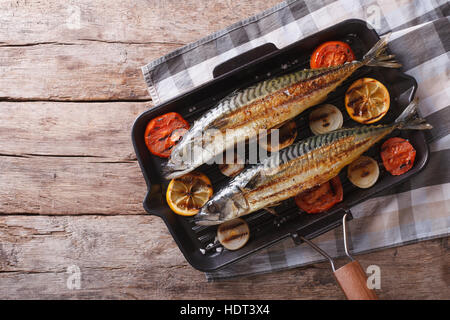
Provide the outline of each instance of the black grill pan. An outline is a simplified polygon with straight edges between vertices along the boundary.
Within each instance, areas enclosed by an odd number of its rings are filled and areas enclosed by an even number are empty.
[[[242,248],[236,251],[225,250],[215,239],[217,226],[196,226],[191,218],[177,215],[170,210],[165,200],[165,193],[168,182],[161,176],[161,165],[165,160],[152,155],[146,148],[144,134],[147,123],[153,118],[168,112],[176,111],[191,123],[229,93],[241,87],[245,87],[268,78],[297,70],[309,68],[309,58],[314,48],[326,41],[339,40],[349,43],[358,60],[379,40],[378,34],[363,21],[352,19],[340,23],[281,49],[277,49],[272,43],[258,47],[217,66],[213,72],[214,79],[190,91],[180,95],[141,114],[136,120],[132,129],[132,140],[138,161],[149,190],[143,202],[145,210],[150,214],[161,217],[187,260],[195,268],[202,271],[212,271],[230,264],[274,243],[291,236],[311,239],[340,225],[345,212],[351,219],[350,208],[381,191],[407,180],[422,169],[427,162],[429,151],[423,132],[417,131],[397,132],[393,134],[408,139],[417,151],[415,163],[411,171],[399,176],[392,176],[384,170],[379,155],[380,144],[375,145],[366,154],[376,159],[380,165],[380,178],[374,186],[368,189],[360,189],[352,185],[346,177],[343,169],[340,175],[344,191],[344,201],[328,212],[313,215],[305,214],[298,209],[292,200],[286,200],[276,208],[277,216],[264,211],[259,211],[243,217],[249,225],[251,234],[249,242]],[[413,99],[417,88],[416,80],[397,69],[363,67],[357,71],[334,92],[330,94],[325,103],[330,103],[340,108],[344,117],[344,127],[353,127],[359,125],[349,118],[344,106],[344,93],[352,82],[362,77],[371,77],[380,81],[388,88],[391,98],[391,109],[379,123],[391,123]],[[211,179],[215,192],[229,180],[220,173],[216,165],[203,165],[198,170],[203,172]],[[298,130],[297,141],[312,135],[307,121],[311,108],[295,118]]]

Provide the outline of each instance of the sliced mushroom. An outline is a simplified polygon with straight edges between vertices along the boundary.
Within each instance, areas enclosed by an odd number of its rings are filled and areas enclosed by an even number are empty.
[[[225,222],[218,227],[217,233],[217,237],[219,241],[226,249],[231,250],[237,250],[241,248],[248,242],[250,235],[250,231],[248,225],[244,219],[237,218],[232,220]]]
[[[356,160],[349,165],[347,170],[348,178],[354,185],[360,188],[368,188],[374,185],[378,179],[379,175],[379,169],[378,164],[373,158],[366,156],[362,156]]]
[[[338,108],[333,105],[329,104],[324,104],[311,112],[309,116],[309,125],[312,132],[316,135],[323,134],[332,131],[336,130],[342,127],[343,123],[343,116],[341,112]]]

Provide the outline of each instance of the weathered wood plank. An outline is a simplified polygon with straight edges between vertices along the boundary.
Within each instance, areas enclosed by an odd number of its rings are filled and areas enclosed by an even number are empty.
[[[136,117],[152,105],[148,103],[69,103],[47,102],[0,102],[0,190],[0,214],[21,213],[44,214],[143,214],[142,201],[146,191],[146,186],[137,162],[131,141],[131,127]]]
[[[115,162],[89,157],[62,157],[33,156],[25,158],[17,157],[1,157],[0,168],[0,214],[62,214],[66,215],[77,214],[140,214],[144,213],[142,202],[146,192],[146,186],[138,165],[136,161]]]
[[[178,47],[178,45],[168,44],[151,44],[133,45],[117,43],[86,42],[82,44],[44,44],[32,46],[6,47],[0,48],[0,99],[21,100],[52,100],[75,101],[134,100],[150,100],[140,67],[144,64]]]
[[[129,161],[135,159],[135,155],[131,140],[131,128],[136,118],[143,112],[153,107],[151,102],[89,103],[43,102],[0,102],[0,155],[22,156],[33,155],[90,156],[100,158],[92,161]]]
[[[0,299],[29,298],[45,299],[60,298],[72,298],[187,299],[303,299],[307,298],[340,299],[344,298],[337,286],[327,263],[322,263],[309,267],[212,283],[207,283],[203,274],[190,267],[182,256],[161,220],[150,216],[121,216],[105,217],[91,216],[71,217],[5,216],[0,218]],[[358,256],[363,267],[376,263],[381,269],[381,290],[377,290],[380,297],[386,299],[427,299],[450,298],[448,286],[449,272],[448,239],[439,239]],[[81,290],[69,290],[66,285],[69,275],[66,268],[71,265],[77,265],[81,272]],[[345,263],[347,259],[339,259],[338,265]]]
[[[135,117],[151,105],[147,103],[50,103],[38,102],[0,102],[0,295],[1,299],[120,298],[178,299],[266,299],[343,298],[326,263],[317,264],[311,267],[207,284],[203,274],[191,268],[182,256],[161,220],[144,214],[141,202],[146,190],[130,141],[130,129]],[[7,0],[0,3],[0,100],[133,101],[149,99],[139,67],[149,61],[232,23],[274,5],[278,0],[242,2],[225,0],[203,1],[150,0],[124,1],[80,1],[68,3],[60,0],[40,1],[17,1]],[[381,266],[382,278],[380,298],[422,299],[450,299],[448,238],[380,251],[358,257],[364,267],[373,264]],[[70,265],[79,265],[82,275],[81,290],[69,290],[66,284],[69,274],[65,272]],[[55,216],[9,215],[23,213]]]
[[[172,0],[143,0],[129,1],[123,0],[115,1],[99,0],[94,2],[87,0],[72,2],[57,0],[43,1],[29,1],[5,0],[0,3],[1,20],[0,41],[6,44],[30,44],[46,42],[71,42],[83,39],[88,39],[112,42],[137,43],[145,43],[152,42],[184,44],[194,41],[208,34],[221,29],[233,23],[271,7],[279,2],[279,0],[234,1],[226,0],[201,1],[191,0],[186,1]]]
[[[176,1],[172,0],[131,2],[127,1],[101,1],[94,4],[89,1],[82,1],[75,4],[55,0],[48,2],[33,1],[25,3],[14,1],[5,1],[0,4],[1,17],[0,40],[0,99],[21,100],[55,100],[78,101],[129,100],[150,100],[140,69],[141,66],[183,45],[224,27],[247,16],[273,6],[277,1],[262,1],[239,3],[227,0],[215,1]]]

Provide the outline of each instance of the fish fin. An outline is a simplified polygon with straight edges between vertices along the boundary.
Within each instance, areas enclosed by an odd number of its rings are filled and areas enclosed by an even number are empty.
[[[220,118],[211,123],[207,128],[208,129],[220,129],[226,126],[229,122],[229,118],[225,117],[224,118]]]
[[[258,185],[263,179],[263,177],[260,172],[258,172],[250,179],[244,187],[244,191],[246,189],[252,189]]]
[[[278,202],[268,205],[265,207],[263,209],[274,215],[277,215],[278,217],[278,213],[272,208],[279,206],[281,203],[281,202]]]
[[[239,185],[238,187],[240,191],[246,207],[244,208],[250,208],[250,205],[246,196],[246,194],[248,190],[248,189],[240,187]],[[243,208],[242,205],[241,208]]]
[[[394,55],[385,54],[385,50],[387,49],[387,45],[390,34],[388,34],[377,42],[364,56],[362,60],[362,64],[369,66],[375,66],[393,68],[400,68],[402,65],[394,59]]]
[[[278,214],[273,208],[269,207],[265,207],[262,209],[270,213],[271,214],[278,216]]]
[[[282,202],[277,202],[275,203],[274,203],[270,205],[267,206],[269,207],[276,207],[280,205],[281,203]]]
[[[398,129],[404,129],[425,130],[432,129],[432,126],[426,122],[426,119],[420,117],[417,112],[418,98],[416,97],[405,109],[395,121],[398,125]]]
[[[248,189],[244,187],[244,188],[240,186],[238,186],[238,188],[241,192],[241,193],[245,194],[248,190]]]
[[[254,189],[255,188],[259,185],[272,178],[274,174],[270,170],[266,170],[262,169],[264,170],[259,171],[252,176],[244,186],[244,190]],[[275,172],[275,173],[279,173],[277,172],[279,171]]]

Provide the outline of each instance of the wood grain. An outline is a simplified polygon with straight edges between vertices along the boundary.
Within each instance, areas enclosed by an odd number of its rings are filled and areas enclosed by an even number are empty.
[[[59,102],[0,102],[0,155],[21,156],[30,156],[35,155],[96,157],[98,161],[130,161],[136,159],[135,154],[131,141],[131,129],[135,120],[140,114],[154,106],[149,102],[65,103]]]
[[[375,291],[367,286],[368,278],[366,272],[359,263],[359,262],[355,260],[341,267],[334,272],[337,282],[342,289],[348,300],[378,300]]]
[[[118,43],[85,42],[76,44],[68,43],[64,44],[54,43],[26,46],[0,47],[0,75],[0,100],[22,101],[27,100],[83,101],[150,100],[140,67],[146,63],[178,47],[178,45],[168,44],[145,44],[133,45]]]
[[[273,6],[277,1],[238,2],[229,0],[211,1],[187,1],[165,0],[139,1],[112,1],[101,0],[94,3],[86,0],[73,4],[54,0],[49,2],[31,1],[2,1],[0,5],[2,27],[0,33],[0,100],[106,101],[129,100],[151,100],[139,67],[175,49],[255,13]]]
[[[195,270],[186,262],[161,220],[145,214],[141,204],[146,188],[131,145],[130,130],[136,116],[152,106],[139,67],[160,56],[276,4],[278,0],[233,1],[227,0],[200,1],[156,0],[117,1],[5,0],[0,2],[0,196],[0,299],[294,299],[343,299],[344,295],[338,287],[327,262],[307,267],[207,284],[203,273]],[[373,264],[379,265],[382,273],[381,290],[376,291],[381,299],[450,299],[448,238],[444,238],[358,256],[363,267]],[[80,290],[69,290],[67,284],[69,265],[78,265],[82,274]],[[348,260],[338,260],[339,266]]]
[[[203,274],[188,265],[160,219],[147,216],[121,216],[105,217],[83,216],[79,217],[5,216],[0,218],[0,299],[26,298],[47,299],[57,298],[104,299],[126,298],[131,299],[305,299],[313,297],[319,299],[344,299],[344,295],[337,285],[328,263],[320,263],[307,268],[298,268],[291,270],[218,282],[207,283]],[[445,238],[357,256],[364,268],[374,263],[381,268],[381,289],[376,291],[381,299],[408,299],[449,298],[449,273],[448,244]],[[81,290],[68,290],[66,283],[69,275],[66,268],[71,265],[77,265],[81,272]],[[342,265],[349,260],[339,259],[336,265]]]
[[[68,103],[46,102],[0,102],[0,109],[0,181],[0,214],[28,213],[32,214],[143,214],[142,201],[146,192],[146,186],[136,159],[131,140],[131,127],[136,117],[152,105],[148,103]]]
[[[142,201],[146,193],[146,186],[138,165],[136,161],[112,162],[90,157],[62,157],[32,156],[27,158],[17,157],[1,157],[0,169],[2,173],[0,183],[0,214],[53,214],[62,215],[83,214],[143,214]]]
[[[205,1],[189,0],[185,1],[175,0],[137,0],[133,1],[121,0],[114,1],[100,0],[93,2],[88,0],[72,1],[49,0],[44,2],[35,0],[3,0],[0,4],[2,27],[0,31],[0,42],[10,45],[25,44],[33,44],[47,42],[73,42],[82,39],[120,43],[173,43],[180,45],[187,44],[273,6],[279,2],[279,0],[251,1],[212,0]]]

